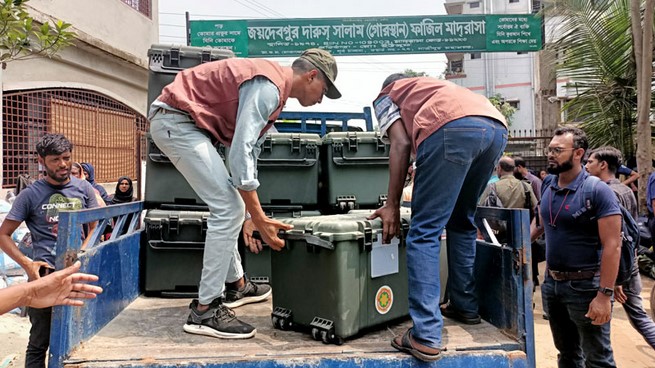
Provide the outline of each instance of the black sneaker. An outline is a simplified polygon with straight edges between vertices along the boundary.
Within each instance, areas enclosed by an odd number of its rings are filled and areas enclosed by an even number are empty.
[[[246,285],[240,290],[234,290],[226,289],[223,304],[230,308],[235,308],[244,305],[244,304],[260,302],[266,300],[271,294],[271,286],[264,284],[256,284],[247,279],[246,280]]]
[[[186,323],[183,327],[184,331],[188,333],[227,339],[245,339],[254,337],[256,333],[256,329],[252,326],[237,319],[235,313],[228,307],[223,304],[220,298],[217,298],[209,305],[209,309],[202,313],[197,310],[198,304],[198,300],[193,300],[190,306],[190,313]]]
[[[475,314],[466,314],[459,311],[455,309],[450,305],[449,305],[444,308],[442,306],[441,311],[442,315],[446,317],[468,325],[473,325],[481,323],[481,319],[479,315]]]

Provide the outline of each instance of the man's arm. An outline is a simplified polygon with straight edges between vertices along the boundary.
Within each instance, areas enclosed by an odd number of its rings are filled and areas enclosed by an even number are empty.
[[[272,249],[279,250],[285,245],[284,241],[277,236],[278,230],[288,230],[293,227],[267,217],[261,207],[256,190],[259,186],[259,182],[256,177],[257,155],[258,151],[256,145],[260,134],[268,122],[269,116],[276,110],[279,103],[279,92],[276,86],[269,80],[263,77],[258,77],[242,84],[239,90],[239,105],[237,113],[237,121],[229,157],[232,180],[245,204],[246,210],[250,215],[253,222],[264,240]]]
[[[634,182],[638,179],[639,175],[638,172],[635,171],[631,169],[624,165],[620,165],[618,169],[617,170],[617,174],[622,175],[623,175],[625,179],[625,180],[621,183],[630,187],[631,186],[630,184]]]
[[[3,314],[17,307],[25,305],[37,308],[43,308],[55,305],[61,305],[80,306],[84,304],[81,299],[91,299],[103,291],[101,287],[85,284],[89,282],[94,282],[98,280],[97,276],[78,272],[81,264],[78,260],[75,264],[67,268],[44,277],[37,280],[13,286],[0,290],[0,314]]]
[[[622,219],[621,215],[611,215],[598,219],[598,228],[602,251],[600,269],[600,288],[606,288],[613,289],[618,272],[621,249],[621,223]],[[611,297],[602,293],[599,291],[590,304],[586,317],[590,318],[593,325],[601,325],[610,321],[611,317]]]
[[[390,243],[391,239],[398,233],[400,220],[400,204],[405,176],[409,167],[409,162],[411,151],[411,141],[400,118],[394,121],[387,130],[387,135],[390,141],[389,164],[389,168],[390,172],[387,199],[386,204],[369,217],[371,219],[381,216],[383,223],[383,243]]]

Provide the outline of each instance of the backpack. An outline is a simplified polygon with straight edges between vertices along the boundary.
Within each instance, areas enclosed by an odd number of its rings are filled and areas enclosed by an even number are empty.
[[[639,228],[635,220],[627,210],[619,203],[622,217],[621,238],[622,242],[618,273],[616,283],[618,285],[626,283],[631,278],[636,255],[636,250],[640,240],[640,233]],[[582,200],[582,210],[572,216],[575,218],[579,217],[583,213],[589,210],[593,210],[593,194],[596,186],[601,180],[594,176],[588,176],[585,180],[582,186],[583,193]]]

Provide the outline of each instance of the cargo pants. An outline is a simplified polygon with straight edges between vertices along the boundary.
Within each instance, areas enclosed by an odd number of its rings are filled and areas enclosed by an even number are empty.
[[[232,185],[225,165],[206,132],[198,128],[189,116],[160,108],[150,120],[151,124],[150,131],[154,142],[162,152],[166,154],[178,171],[182,174],[199,197],[207,204],[210,214],[207,223],[207,229],[203,259],[203,266],[199,288],[199,303],[207,305],[222,295],[226,282],[231,283],[239,280],[244,275],[237,247],[238,237],[245,217],[245,205],[236,188]]]

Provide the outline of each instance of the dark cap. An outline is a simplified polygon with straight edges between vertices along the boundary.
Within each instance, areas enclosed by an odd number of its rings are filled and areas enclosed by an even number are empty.
[[[336,61],[332,55],[328,51],[317,48],[312,48],[304,51],[300,57],[300,58],[309,62],[322,72],[326,78],[328,89],[325,96],[331,99],[337,99],[342,96],[334,84],[338,73]]]

